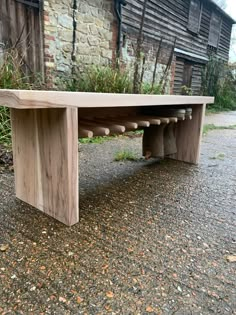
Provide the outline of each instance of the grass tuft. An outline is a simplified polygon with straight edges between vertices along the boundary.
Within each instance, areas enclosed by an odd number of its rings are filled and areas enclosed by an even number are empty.
[[[214,130],[232,130],[236,129],[236,125],[224,126],[217,126],[213,124],[206,124],[208,125],[204,125],[203,130],[203,134],[206,135],[207,135],[208,132]]]
[[[117,161],[135,161],[139,160],[139,159],[136,154],[131,151],[127,150],[122,151],[116,152],[114,160]]]

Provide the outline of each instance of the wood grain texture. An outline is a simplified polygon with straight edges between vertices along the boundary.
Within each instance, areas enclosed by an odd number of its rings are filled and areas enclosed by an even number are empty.
[[[96,93],[74,92],[52,91],[37,91],[29,90],[31,91],[21,90],[0,90],[0,106],[5,106],[13,108],[25,109],[48,108],[66,108],[70,107],[83,108],[96,108],[98,107],[103,108],[143,106],[174,105],[201,104],[214,103],[214,97],[190,96],[162,95],[146,95],[124,94]]]
[[[79,221],[78,196],[78,132],[77,109],[58,109],[22,110],[12,109],[11,112],[13,143],[13,148],[15,172],[15,185],[17,197],[67,225],[72,225]]]
[[[198,164],[200,155],[201,137],[202,139],[203,122],[205,114],[205,104],[193,106],[192,120],[188,120],[180,121],[175,125],[175,133],[177,150],[176,154],[170,156],[170,158],[194,164]]]
[[[166,156],[170,155],[178,153],[177,152],[176,139],[174,134],[175,122],[169,122],[171,123],[167,124],[164,130],[164,155]]]
[[[166,125],[164,124],[160,124],[162,125],[152,125],[148,128],[144,128],[143,141],[143,156],[150,158],[151,157],[155,158],[159,157],[160,158],[164,158],[164,129]]]

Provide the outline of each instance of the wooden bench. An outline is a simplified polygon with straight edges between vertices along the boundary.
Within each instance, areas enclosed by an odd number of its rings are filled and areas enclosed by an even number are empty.
[[[6,106],[11,108],[11,115],[16,197],[20,199],[69,226],[79,222],[79,213],[78,198],[79,194],[78,179],[78,137],[87,137],[100,136],[138,129],[144,129],[143,144],[143,154],[149,157],[167,157],[190,163],[198,163],[199,156],[205,105],[214,101],[213,97],[187,96],[128,95],[122,94],[106,94],[70,92],[9,90],[0,90],[0,106]],[[178,108],[183,109],[190,108],[191,115],[179,117],[172,116]]]

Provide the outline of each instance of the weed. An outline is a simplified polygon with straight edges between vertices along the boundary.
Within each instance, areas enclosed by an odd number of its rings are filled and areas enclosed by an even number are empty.
[[[2,61],[1,59],[0,72],[0,89],[40,89],[42,84],[40,77],[36,75],[32,76],[26,75],[23,70],[24,66],[24,62],[22,58],[18,53],[17,49],[10,49],[5,52]],[[11,134],[10,113],[8,108],[0,107],[0,143],[9,146],[11,143]]]
[[[0,110],[0,143],[6,146],[10,146],[11,142],[11,131],[10,114],[9,109],[4,107],[1,107]]]
[[[225,154],[223,153],[219,153],[217,154],[213,157],[210,157],[210,159],[217,160],[224,160],[225,156]]]
[[[143,83],[141,90],[141,93],[146,94],[155,94],[157,95],[162,94],[162,86],[161,84],[157,84],[152,87],[152,85],[148,83]]]
[[[99,136],[91,138],[83,138],[79,139],[79,142],[83,144],[87,144],[92,143],[101,144],[107,141],[115,139],[117,136],[115,135],[113,136]]]
[[[224,126],[217,126],[213,124],[206,124],[208,125],[204,125],[203,130],[203,134],[206,135],[209,131],[216,130],[232,130],[236,129],[236,125]]]
[[[215,103],[208,105],[208,109],[212,109],[216,112],[228,110],[236,110],[236,80],[232,70],[227,64],[221,60],[217,59],[218,58],[211,57],[209,61],[205,67],[202,73],[202,91],[203,95],[214,96],[215,98]]]
[[[114,160],[117,161],[137,161],[139,159],[136,154],[131,151],[127,150],[122,151],[116,152]]]
[[[84,69],[84,71],[79,73],[76,77],[68,83],[65,90],[74,91],[88,92],[107,93],[131,93],[132,89],[132,84],[128,72],[124,71],[125,70],[114,69],[110,66],[105,67],[99,66],[92,66]]]

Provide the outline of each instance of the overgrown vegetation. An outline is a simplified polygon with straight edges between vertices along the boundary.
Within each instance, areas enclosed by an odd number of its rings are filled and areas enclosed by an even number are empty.
[[[106,93],[132,93],[132,84],[131,80],[127,71],[118,69],[111,66],[104,67],[100,66],[91,66],[83,70],[83,72],[78,73],[75,77],[66,84],[66,90],[73,91],[89,92]]]
[[[215,96],[215,103],[208,106],[208,109],[216,111],[231,110],[236,110],[236,79],[232,71],[228,65],[223,61],[213,57],[211,57],[202,74],[202,91],[203,95],[211,96]]]
[[[9,146],[11,142],[11,131],[10,116],[9,109],[4,107],[1,107],[0,110],[0,143],[6,146]]]
[[[23,58],[19,54],[17,48],[13,49],[10,49],[5,52],[0,62],[0,89],[40,89],[42,84],[39,76],[35,76],[26,75],[23,70],[24,66]],[[0,107],[0,143],[9,146],[11,143],[11,135],[10,114],[8,108]]]
[[[135,153],[131,151],[127,150],[123,150],[123,151],[116,152],[114,159],[116,161],[137,161],[139,159]]]

